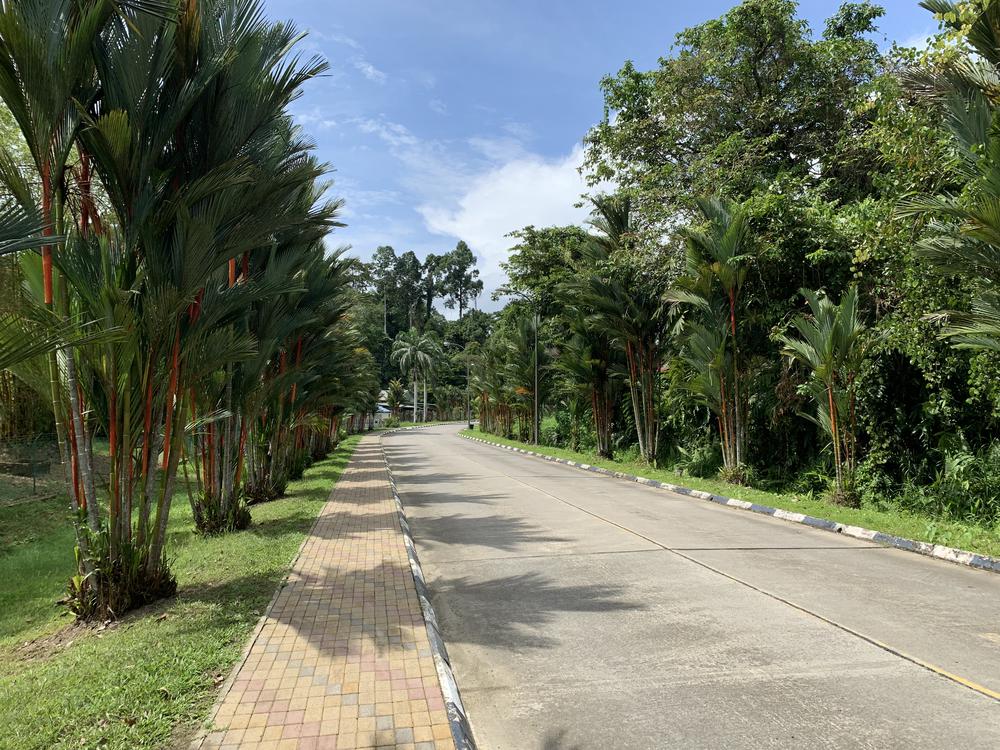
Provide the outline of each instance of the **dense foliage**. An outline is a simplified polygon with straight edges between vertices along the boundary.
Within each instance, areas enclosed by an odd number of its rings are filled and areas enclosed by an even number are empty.
[[[106,618],[174,591],[165,551],[171,501],[184,490],[200,531],[217,533],[249,524],[248,504],[277,497],[308,463],[328,450],[344,414],[370,414],[378,397],[375,367],[348,315],[353,292],[349,261],[325,252],[323,238],[335,226],[339,203],[323,196],[325,168],[287,112],[305,82],[327,69],[323,60],[297,58],[291,51],[300,35],[291,25],[267,21],[257,0],[129,0],[23,0],[0,3],[0,94],[9,116],[0,155],[0,254],[5,254],[4,284],[11,294],[0,311],[0,365],[50,405],[75,520],[78,569],[70,584],[69,604],[83,618]],[[94,437],[108,440],[109,462],[95,461]]]
[[[837,502],[906,508],[993,523],[1000,522],[997,353],[1000,229],[996,226],[1000,155],[995,81],[1000,70],[1000,4],[991,0],[957,5],[935,0],[924,5],[942,21],[942,32],[925,51],[877,47],[878,6],[846,2],[815,35],[790,0],[747,0],[717,19],[684,31],[656,69],[643,72],[630,63],[602,81],[606,116],[586,137],[588,175],[616,184],[616,195],[595,198],[591,230],[528,227],[519,232],[507,266],[510,301],[486,343],[474,378],[483,428],[526,440],[536,390],[547,422],[539,440],[610,455],[630,451],[650,462],[705,476],[717,473],[733,482],[828,492]],[[538,315],[539,344],[526,350],[519,343]],[[537,388],[522,370],[537,363],[542,372]]]

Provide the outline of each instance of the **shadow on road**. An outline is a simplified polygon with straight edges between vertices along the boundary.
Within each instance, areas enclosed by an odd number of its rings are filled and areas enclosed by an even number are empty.
[[[593,584],[564,586],[539,573],[528,573],[475,582],[468,577],[436,578],[428,582],[446,642],[472,643],[515,650],[554,647],[559,642],[546,633],[547,627],[560,612],[591,613],[644,610],[647,605],[621,598],[621,589],[615,586]]]
[[[414,537],[418,544],[429,542],[440,544],[481,546],[503,551],[514,551],[530,543],[556,543],[569,542],[569,538],[546,534],[542,528],[531,524],[522,518],[498,515],[482,516],[453,515],[430,517],[418,517],[410,519]]]

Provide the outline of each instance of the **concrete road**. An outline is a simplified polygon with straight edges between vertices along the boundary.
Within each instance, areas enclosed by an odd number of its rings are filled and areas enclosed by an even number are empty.
[[[456,426],[444,426],[386,436],[385,446],[404,503],[473,730],[481,750],[652,748],[1000,748],[1000,702],[986,693],[1000,693],[1000,575],[983,572],[515,454],[458,438]]]

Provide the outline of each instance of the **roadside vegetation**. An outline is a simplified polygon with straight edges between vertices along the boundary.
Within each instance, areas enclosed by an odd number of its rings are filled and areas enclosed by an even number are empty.
[[[28,0],[0,5],[0,259],[0,367],[4,372],[0,435],[49,435],[53,463],[64,476],[74,535],[60,557],[77,561],[64,602],[81,620],[105,621],[176,592],[168,542],[177,500],[187,506],[193,526],[202,534],[224,534],[250,527],[253,507],[283,496],[290,481],[328,453],[346,427],[361,428],[379,396],[373,363],[350,319],[352,263],[339,252],[327,253],[323,238],[338,224],[339,201],[328,196],[324,181],[330,167],[319,162],[288,111],[304,84],[328,69],[325,60],[295,54],[299,35],[292,25],[269,21],[257,0],[199,0],[183,4],[154,0]],[[106,441],[107,453],[99,457],[94,441]]]
[[[769,503],[913,537],[996,554],[1000,524],[1000,382],[997,378],[1000,254],[995,208],[1000,200],[1000,136],[994,79],[999,72],[1000,3],[926,3],[943,28],[926,50],[878,49],[879,6],[846,3],[814,33],[786,0],[746,0],[716,20],[683,31],[658,67],[644,72],[630,63],[601,82],[607,115],[586,137],[586,169],[593,180],[617,184],[615,193],[592,196],[590,227],[527,227],[516,232],[500,297],[509,299],[473,356],[471,387],[482,433],[597,457],[640,474],[663,471],[715,492]]]
[[[497,444],[530,450],[543,455],[573,461],[706,492],[892,534],[911,539],[948,546],[1000,558],[1000,528],[973,522],[930,518],[926,513],[915,513],[892,501],[855,508],[833,502],[826,493],[812,491],[800,492],[777,492],[755,487],[734,485],[719,478],[696,477],[677,470],[653,467],[633,454],[612,459],[602,458],[595,452],[581,452],[544,444],[539,445],[473,430],[463,430],[460,434]]]

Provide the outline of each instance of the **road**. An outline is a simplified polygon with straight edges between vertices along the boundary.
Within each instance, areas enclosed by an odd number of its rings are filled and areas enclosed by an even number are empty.
[[[984,693],[1000,693],[1000,576],[512,453],[462,439],[453,425],[393,434],[383,439],[480,750],[559,750],[625,748],[839,748],[1000,747],[1000,702]]]

